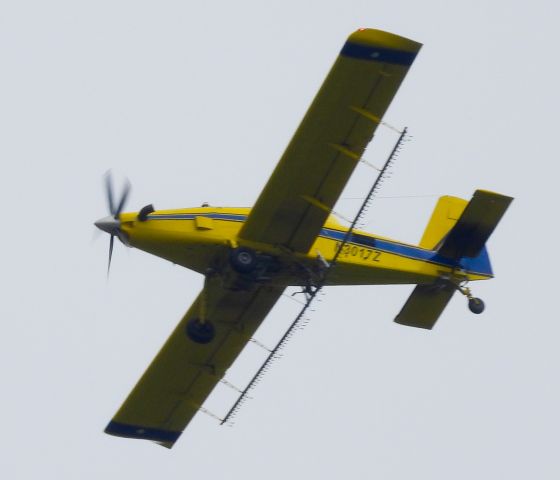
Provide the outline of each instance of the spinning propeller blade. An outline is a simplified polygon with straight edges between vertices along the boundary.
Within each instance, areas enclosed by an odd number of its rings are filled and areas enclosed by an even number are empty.
[[[120,202],[119,203],[116,212],[113,214],[116,220],[124,208],[125,205],[131,188],[130,181],[126,180]]]
[[[108,265],[107,272],[107,276],[109,276],[111,263],[113,250],[114,244],[114,235],[111,235],[110,238],[109,250]]]
[[[119,216],[122,212],[126,204],[131,188],[130,182],[126,179],[123,189],[123,191],[117,205],[115,207],[115,196],[113,190],[113,185],[111,173],[109,170],[105,175],[105,186],[108,209],[110,214],[108,217],[98,220],[95,224],[98,228],[110,234],[110,238],[108,264],[107,274],[109,275],[114,245],[114,239],[116,235],[125,244],[124,235],[120,230],[120,223]]]
[[[114,216],[115,213],[113,197],[112,180],[111,174],[109,170],[105,175],[105,186],[107,199],[108,207],[110,214]]]

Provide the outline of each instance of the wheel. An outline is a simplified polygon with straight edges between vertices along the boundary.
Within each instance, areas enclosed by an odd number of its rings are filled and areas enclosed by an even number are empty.
[[[210,343],[214,339],[215,335],[215,329],[212,323],[208,322],[201,322],[198,318],[194,318],[189,320],[186,326],[186,332],[189,339],[196,343],[203,344]]]
[[[256,267],[257,262],[257,258],[255,252],[248,248],[243,247],[239,247],[232,250],[230,254],[230,262],[234,270],[240,273],[249,273],[253,271]]]
[[[481,299],[472,297],[474,298],[469,298],[468,306],[471,312],[475,314],[480,314],[484,311],[485,307],[484,303]]]

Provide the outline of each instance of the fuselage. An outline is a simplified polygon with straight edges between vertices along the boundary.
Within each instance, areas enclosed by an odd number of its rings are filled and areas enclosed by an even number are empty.
[[[267,279],[270,283],[289,285],[303,285],[306,272],[332,261],[347,232],[347,228],[340,224],[333,216],[329,217],[312,247],[306,254],[287,251],[280,245],[258,244],[243,241],[238,234],[249,213],[250,208],[200,207],[196,208],[155,211],[147,215],[144,221],[139,220],[137,213],[124,213],[120,215],[121,230],[127,238],[129,245],[203,274],[211,269],[220,270],[227,261],[227,256],[232,247],[244,246],[275,259],[277,266]],[[458,262],[442,257],[435,251],[422,248],[365,232],[354,230],[337,259],[337,264],[328,275],[326,285],[415,284],[430,283],[443,276],[458,275],[466,280],[480,280],[492,277],[491,267],[486,253],[474,259],[462,259]]]

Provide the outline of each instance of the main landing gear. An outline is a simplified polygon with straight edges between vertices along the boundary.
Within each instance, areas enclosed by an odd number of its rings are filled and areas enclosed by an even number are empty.
[[[229,254],[229,263],[233,271],[239,274],[232,277],[221,273],[221,269],[209,268],[205,274],[204,288],[201,295],[198,315],[188,320],[185,326],[185,333],[192,342],[200,344],[207,344],[213,341],[216,335],[216,328],[207,316],[207,307],[208,297],[215,288],[210,285],[216,280],[221,287],[233,290],[248,290],[257,282],[268,280],[265,274],[269,269],[273,270],[275,266],[274,257],[258,253],[248,247],[237,247],[232,249]]]
[[[240,246],[231,249],[229,255],[229,263],[233,270],[241,275],[240,276],[244,281],[253,282],[261,282],[270,280],[270,274],[279,271],[281,266],[278,261],[274,256],[261,252],[257,252],[250,248]]]
[[[213,324],[208,321],[203,321],[198,318],[192,318],[187,322],[186,327],[186,333],[189,339],[196,343],[203,344],[207,344],[211,342],[215,336],[215,328]]]
[[[256,253],[252,250],[248,248],[244,247],[238,247],[231,250],[229,258],[232,268],[237,272],[243,274],[247,274],[253,272],[256,268],[258,259]]]

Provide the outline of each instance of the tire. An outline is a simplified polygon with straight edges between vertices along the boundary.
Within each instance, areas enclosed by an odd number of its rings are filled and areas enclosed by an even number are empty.
[[[474,298],[469,299],[468,306],[470,311],[475,314],[480,314],[484,311],[485,307],[484,303],[481,299],[472,297]]]
[[[250,273],[255,270],[257,263],[257,259],[256,255],[254,251],[248,248],[243,247],[239,247],[234,249],[230,252],[230,263],[232,267],[236,272],[244,274]]]
[[[212,323],[208,322],[201,322],[198,318],[194,318],[189,320],[186,326],[186,333],[189,339],[196,343],[203,344],[208,344],[214,339],[215,335],[215,328]]]

